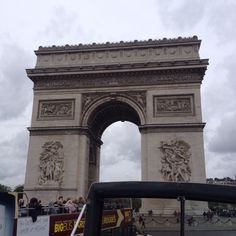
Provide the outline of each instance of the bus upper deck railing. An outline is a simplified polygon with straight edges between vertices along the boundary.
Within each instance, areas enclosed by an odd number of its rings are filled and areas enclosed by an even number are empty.
[[[92,185],[89,192],[87,200],[87,207],[85,225],[84,236],[89,236],[93,235],[100,236],[101,234],[101,227],[102,213],[104,198],[151,198],[158,198],[179,199],[181,206],[181,210],[180,235],[184,236],[185,231],[184,229],[185,213],[184,215],[185,200],[216,202],[236,203],[236,186],[227,186],[207,184],[187,183],[165,182],[113,182],[111,183],[97,183]]]

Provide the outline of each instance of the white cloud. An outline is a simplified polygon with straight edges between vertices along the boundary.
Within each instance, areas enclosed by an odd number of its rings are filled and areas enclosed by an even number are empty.
[[[102,182],[117,181],[137,181],[141,180],[141,174],[140,165],[137,164],[137,162],[135,162],[128,160],[120,160],[120,161],[112,165],[105,166],[101,166],[101,172],[102,174],[100,179]]]
[[[25,170],[27,153],[28,143],[28,133],[25,129],[19,133],[17,133],[14,137],[7,141],[4,141],[0,142],[0,163],[1,161],[0,170],[0,181],[2,184],[5,183],[10,186],[13,187],[19,184],[23,184],[24,182]]]
[[[110,179],[111,177],[107,175],[107,171],[103,171],[107,168],[112,168],[115,166],[120,167],[121,163],[125,163],[126,162],[130,164],[134,162],[136,167],[135,169],[139,172],[141,168],[141,159],[140,155],[141,139],[140,141],[141,136],[137,126],[129,122],[117,122],[107,128],[104,133],[102,137],[104,143],[101,149],[101,169],[100,174],[101,172],[102,179]],[[138,178],[140,178],[140,172],[139,174]]]
[[[185,32],[190,31],[198,25],[201,21],[204,16],[205,10],[208,4],[207,1],[192,0],[191,3],[189,1],[183,0],[177,1],[173,0],[171,1],[160,1],[158,2],[159,8],[159,13],[160,13],[163,25],[169,29],[176,31],[180,31]]]
[[[148,1],[134,0],[128,1],[124,0],[112,1],[107,0],[95,1],[80,1],[76,0],[66,1],[61,0],[55,1],[48,1],[44,0],[35,2],[28,0],[14,1],[5,1],[0,9],[0,101],[0,126],[1,130],[0,145],[0,183],[16,185],[23,181],[26,159],[28,136],[25,130],[30,124],[32,101],[32,82],[26,77],[25,68],[34,67],[36,58],[33,52],[39,46],[99,42],[156,38],[198,35],[202,42],[200,53],[202,58],[210,58],[210,64],[202,85],[202,97],[203,117],[207,124],[205,131],[205,146],[207,175],[213,177],[222,177],[235,174],[235,124],[236,96],[235,91],[236,87],[235,76],[236,47],[235,43],[236,29],[234,25],[236,20],[236,2],[232,0],[200,0],[196,1],[178,0],[161,1],[152,0]],[[104,143],[101,160],[101,179],[106,180],[120,180],[124,177],[131,180],[136,177],[140,178],[140,136],[136,127],[127,129],[126,123],[118,123],[106,130],[103,139]]]
[[[26,76],[25,69],[27,65],[29,65],[32,59],[29,54],[17,45],[16,46],[12,40],[12,42],[4,43],[0,45],[1,54],[0,57],[1,64],[0,81],[0,119],[4,120],[14,118],[23,115],[26,105],[31,102],[32,98],[32,90],[29,88],[32,87],[32,83]]]
[[[232,155],[236,155],[236,128],[235,124],[236,120],[236,108],[235,110],[224,115],[219,126],[215,129],[215,133],[211,140],[209,142],[209,150],[216,153],[226,154],[231,153]],[[236,162],[236,158],[235,156],[235,160]]]
[[[140,148],[141,136],[137,126],[129,122],[117,122],[107,128],[103,134],[102,139],[104,143],[101,150],[101,156],[100,179],[102,181],[120,181],[124,180],[128,181],[141,180],[141,165]]]

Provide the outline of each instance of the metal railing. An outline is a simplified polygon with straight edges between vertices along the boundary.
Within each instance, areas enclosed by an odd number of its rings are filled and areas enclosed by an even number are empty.
[[[18,217],[28,217],[30,215],[30,211],[33,210],[37,211],[38,215],[46,215],[63,214],[72,214],[70,213],[69,212],[69,208],[65,206],[59,206],[61,207],[55,206],[50,207],[48,206],[42,206],[34,208],[30,207],[19,207],[18,212]],[[77,207],[75,211],[72,213],[79,213],[82,209],[84,207]]]

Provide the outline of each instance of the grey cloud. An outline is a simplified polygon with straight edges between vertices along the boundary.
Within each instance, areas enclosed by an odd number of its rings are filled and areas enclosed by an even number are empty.
[[[140,147],[141,149],[140,135],[136,125],[132,124],[129,122],[117,122],[106,129],[102,139],[104,142],[101,152],[100,180],[103,181],[139,180],[141,179],[141,166]]]
[[[49,44],[67,44],[82,42],[118,40],[141,39],[146,39],[150,37],[173,37],[177,34],[183,36],[187,34],[196,34],[203,39],[201,50],[211,61],[203,85],[203,98],[204,120],[208,123],[205,130],[207,170],[208,176],[219,177],[231,175],[235,172],[235,150],[233,146],[233,139],[235,141],[234,114],[230,112],[235,110],[236,99],[235,94],[236,84],[234,79],[235,72],[235,46],[236,26],[235,1],[193,0],[179,0],[157,1],[152,0],[149,4],[138,1],[129,2],[125,1],[115,5],[110,1],[108,5],[105,1],[93,3],[93,10],[89,3],[85,3],[86,7],[82,6],[76,1],[67,4],[62,1],[56,4],[44,2],[40,12],[34,19],[33,23],[29,24],[27,29],[18,27],[21,24],[10,24],[12,27],[4,27],[9,35],[17,40],[17,34],[21,34],[20,40],[22,47],[29,48],[29,44],[39,46],[39,41],[44,45]],[[0,120],[22,116],[22,112],[27,103],[32,100],[31,81],[27,79],[24,69],[36,58],[29,55],[14,43],[8,42],[0,46]],[[131,179],[131,175],[136,176],[140,171],[140,136],[131,129],[123,129],[119,126],[111,130],[110,134],[103,138],[104,142],[101,159],[101,170],[107,178],[113,175],[118,179],[119,173]],[[1,162],[0,169],[0,180],[4,180],[6,184],[23,179],[27,152],[26,139],[19,137],[0,143],[0,158]],[[21,22],[26,21],[27,13],[33,11],[22,2]],[[132,7],[132,12],[127,8],[127,4]],[[90,8],[92,12],[86,13]],[[1,22],[5,22],[3,16]],[[231,57],[225,57],[230,53]],[[34,8],[38,10],[39,5]],[[80,10],[84,10],[82,15]]]
[[[8,185],[15,186],[23,183],[24,179],[25,167],[27,154],[28,142],[28,134],[26,130],[24,130],[11,139],[0,143],[0,159],[1,163],[0,168],[0,183],[4,183]]]
[[[207,157],[208,156],[206,164],[207,174],[208,177],[219,177],[217,178],[229,177],[234,178],[236,174],[236,161],[235,154],[227,153],[229,154],[215,153],[210,153],[211,152],[207,153]]]
[[[211,5],[209,5],[207,13],[208,16],[207,21],[208,25],[212,28],[214,32],[217,36],[216,39],[220,44],[225,43],[227,44],[230,41],[235,41],[236,31],[235,25],[236,19],[236,13],[235,15],[236,9],[236,2],[233,0],[227,0],[225,1],[211,1]]]
[[[235,136],[236,130],[235,126],[236,114],[236,82],[234,78],[236,71],[234,63],[236,59],[235,53],[230,52],[230,55],[222,58],[218,64],[210,72],[206,81],[207,85],[204,90],[203,95],[203,108],[204,118],[207,122],[206,133],[207,148],[211,151],[216,153],[217,152],[226,153],[235,152],[236,149],[235,145],[236,135]],[[236,48],[232,48],[233,52],[235,52]]]
[[[223,117],[223,115],[234,108],[236,103],[234,90],[233,89],[233,84],[231,80],[228,75],[228,71],[224,70],[220,63],[218,69],[214,69],[209,68],[209,72],[206,77],[206,81],[203,81],[202,96],[203,105],[202,103],[204,121],[207,121],[208,125],[212,125],[216,118],[219,122]],[[208,66],[211,67],[211,64]]]
[[[179,30],[183,31],[192,30],[200,21],[204,16],[205,10],[207,5],[206,1],[192,0],[191,2],[186,0],[184,1],[177,1],[174,0],[170,1],[166,1],[158,2],[159,10],[159,12],[162,18],[163,23],[167,28],[168,29],[172,29],[179,31]]]
[[[56,43],[61,42],[63,38],[68,38],[68,34],[71,38],[71,34],[74,29],[75,31],[77,26],[75,28],[77,18],[77,14],[74,12],[65,10],[65,8],[61,6],[57,6],[59,7],[54,8],[52,12],[51,18],[45,28],[40,32],[39,33],[39,37],[43,38],[47,41],[51,38],[53,39],[54,43]]]
[[[118,122],[106,130],[102,138],[104,142],[101,152],[101,161],[102,165],[112,165],[123,160],[129,160],[131,161],[140,163],[141,162],[140,157],[140,149],[141,145],[140,136],[139,132],[136,126],[128,122],[123,122],[125,123]]]
[[[222,60],[222,63],[220,65],[221,68],[226,70],[227,78],[228,87],[230,88],[231,92],[231,94],[227,94],[230,98],[230,95],[234,97],[235,99],[231,99],[231,103],[236,101],[236,93],[235,94],[236,87],[236,79],[235,81],[236,68],[235,64],[236,60],[236,45],[233,46],[235,47],[232,47],[229,49],[231,53],[226,57],[224,62]],[[235,36],[236,38],[236,34],[235,32]],[[226,60],[227,62],[226,64],[225,62]],[[236,8],[235,11],[236,13]],[[235,21],[236,23],[236,18]]]
[[[23,160],[26,159],[28,144],[28,133],[26,130],[26,129],[18,133],[13,137],[10,139],[6,141],[6,140],[0,143],[0,148],[1,152],[0,155],[1,160],[8,158],[10,159],[13,158],[13,159],[15,158]]]
[[[141,180],[141,170],[140,166],[138,166],[136,162],[134,162],[127,160],[122,160],[114,165],[104,166],[101,167],[101,176],[100,180],[103,181],[114,181],[129,180],[127,181]]]
[[[236,118],[236,111],[233,111],[235,112],[230,113],[222,118],[220,126],[216,129],[215,134],[209,143],[209,150],[213,152],[226,153],[236,153],[236,124],[235,126]]]
[[[2,54],[0,56],[1,65],[0,74],[0,120],[15,118],[21,115],[27,105],[32,99],[32,90],[29,88],[32,87],[32,83],[30,81],[27,77],[25,72],[25,68],[29,65],[32,60],[31,56],[25,51],[21,48],[13,44],[5,43],[0,46]]]

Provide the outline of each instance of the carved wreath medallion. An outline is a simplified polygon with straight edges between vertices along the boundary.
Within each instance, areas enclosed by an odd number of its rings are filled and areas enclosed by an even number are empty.
[[[190,150],[190,145],[184,141],[182,140],[173,140],[170,142],[161,142],[161,144],[160,149],[163,154],[161,158],[162,167],[160,171],[164,179],[164,180],[168,181],[181,182],[186,182],[190,181],[191,171],[190,166],[189,164],[191,155]]]
[[[45,142],[43,146],[42,147],[43,150],[40,155],[40,160],[39,169],[40,175],[38,179],[38,184],[41,185],[48,183],[53,184],[57,184],[61,185],[62,182],[64,169],[63,170],[64,164],[64,160],[63,145],[58,141],[48,141],[50,142]]]

